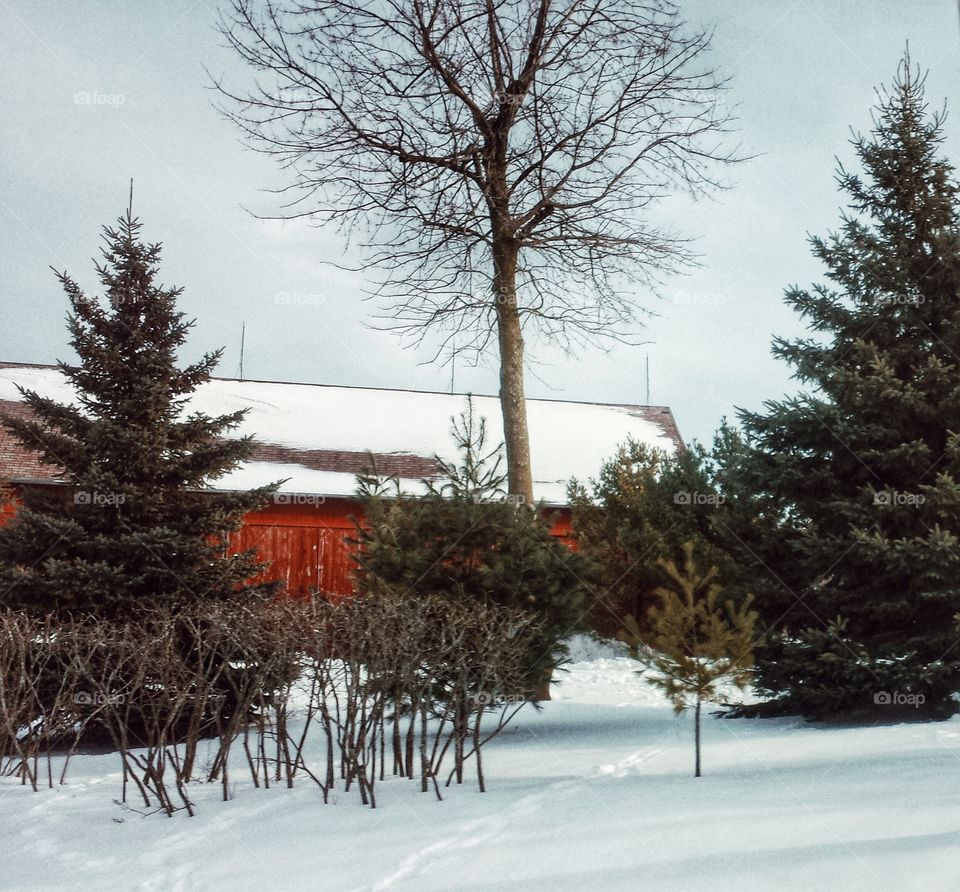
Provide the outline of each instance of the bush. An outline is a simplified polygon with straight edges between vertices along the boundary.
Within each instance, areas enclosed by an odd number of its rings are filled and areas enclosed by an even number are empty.
[[[531,614],[492,605],[452,603],[440,596],[400,593],[384,588],[368,597],[334,604],[324,600],[244,604],[229,602],[156,607],[124,621],[0,610],[0,774],[15,775],[36,790],[44,780],[53,786],[53,754],[64,755],[58,782],[65,782],[71,757],[94,730],[107,736],[120,758],[123,771],[122,802],[138,797],[145,808],[194,814],[189,785],[199,782],[220,783],[225,800],[232,795],[231,754],[239,742],[254,787],[293,786],[297,777],[309,777],[321,787],[325,802],[340,780],[347,791],[357,786],[364,804],[376,805],[375,783],[385,777],[388,749],[392,774],[421,780],[421,789],[440,792],[443,771],[452,762],[446,782],[463,782],[465,766],[473,758],[481,791],[485,786],[480,749],[522,706],[530,648],[541,630]],[[306,689],[306,721],[296,735],[291,728],[295,689]],[[311,745],[320,734],[320,767],[310,764]],[[201,766],[200,744],[209,740],[213,758]]]
[[[524,689],[533,698],[548,699],[550,676],[566,655],[562,640],[581,626],[586,606],[583,559],[551,534],[549,524],[540,511],[512,502],[503,490],[498,449],[485,454],[485,427],[482,421],[476,425],[470,408],[452,427],[460,454],[459,464],[440,462],[441,476],[436,480],[423,480],[424,495],[402,494],[398,483],[372,475],[359,479],[365,519],[356,536],[357,590],[365,597],[385,589],[409,593],[412,598],[437,597],[474,611],[487,604],[529,612],[537,616],[537,634],[531,638]]]

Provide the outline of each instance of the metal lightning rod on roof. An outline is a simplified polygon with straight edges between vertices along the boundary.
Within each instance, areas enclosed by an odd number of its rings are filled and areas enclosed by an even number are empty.
[[[245,321],[242,322],[239,367],[239,378],[241,382],[244,378],[244,360],[245,338]]]

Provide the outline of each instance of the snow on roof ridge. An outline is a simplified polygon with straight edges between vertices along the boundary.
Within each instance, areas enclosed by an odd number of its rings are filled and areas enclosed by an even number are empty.
[[[294,381],[279,379],[266,379],[212,375],[210,380],[238,383],[273,384],[288,386],[321,387],[356,390],[448,396],[474,397],[488,399],[500,399],[497,394],[462,391],[425,390],[406,387],[391,387],[306,381]],[[669,406],[660,404],[630,403],[613,403],[594,400],[580,400],[555,397],[527,397],[527,402],[552,402],[629,409],[660,410],[666,412],[672,412]],[[0,369],[27,368],[59,370],[58,366],[52,363],[17,362],[0,360]]]
[[[424,477],[427,461],[439,455],[449,461],[457,456],[450,434],[450,421],[462,408],[468,394],[215,377],[189,397],[194,409],[211,415],[228,414],[241,408],[247,411],[239,428],[227,436],[252,435],[260,446],[252,460],[212,484],[219,489],[247,489],[285,477],[284,492],[320,493],[330,496],[351,496],[355,489],[356,455],[369,452],[391,463],[404,479]],[[567,483],[573,477],[584,480],[595,477],[603,464],[627,438],[669,451],[685,448],[669,407],[532,398],[527,400],[535,498],[556,505],[565,504]],[[26,384],[54,399],[69,399],[69,383],[56,364],[0,362],[0,402],[21,403],[21,397],[13,385]],[[6,466],[9,479],[35,476],[35,458],[18,453],[0,428],[0,473]],[[473,394],[479,411],[487,420],[489,443],[503,440],[502,419],[495,396]]]

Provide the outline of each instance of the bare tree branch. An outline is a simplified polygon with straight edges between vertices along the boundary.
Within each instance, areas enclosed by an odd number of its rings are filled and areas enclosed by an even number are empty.
[[[650,211],[658,199],[680,188],[695,194],[719,185],[711,170],[739,158],[723,145],[731,120],[718,100],[726,83],[705,61],[712,34],[685,27],[674,4],[662,0],[297,0],[256,6],[254,0],[230,0],[219,24],[227,43],[255,73],[255,86],[243,93],[217,81],[226,112],[255,149],[277,156],[291,179],[285,213],[339,226],[350,236],[359,232],[366,264],[378,277],[370,294],[382,301],[377,323],[418,345],[429,332],[441,337],[437,357],[467,353],[475,360],[498,336],[503,410],[511,491],[530,495],[523,381],[523,337],[531,331],[566,348],[627,337],[643,312],[635,292],[693,260],[687,240],[650,222]]]

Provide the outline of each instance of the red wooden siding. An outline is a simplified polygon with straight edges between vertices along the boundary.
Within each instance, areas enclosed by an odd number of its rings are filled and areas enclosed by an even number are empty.
[[[351,499],[304,496],[290,498],[286,504],[272,504],[261,510],[247,515],[243,529],[233,538],[233,547],[238,550],[255,547],[263,560],[272,563],[262,578],[282,582],[287,592],[295,596],[308,594],[312,588],[334,596],[346,596],[353,592],[352,574],[356,565],[351,556],[351,549],[346,540],[354,535],[355,529],[351,516],[362,520],[362,507]],[[572,546],[572,526],[569,508],[547,510],[552,522],[552,534]]]
[[[327,499],[305,496],[298,505],[293,496],[287,504],[272,504],[261,510],[247,515],[243,527],[233,539],[232,546],[237,550],[256,548],[262,560],[270,562],[271,566],[264,574],[265,579],[281,581],[288,592],[295,595],[303,595],[314,589],[330,594],[342,596],[352,593],[351,573],[354,566],[346,539],[354,533],[354,527],[350,517],[359,513],[359,506],[347,499]]]
[[[17,509],[17,502],[13,499],[5,500],[0,505],[0,524],[4,523],[9,518],[15,514]],[[1,492],[0,495],[4,495]]]
[[[355,566],[347,540],[356,533],[352,517],[362,518],[362,507],[352,499],[309,496],[287,496],[282,503],[272,504],[245,517],[243,526],[231,539],[231,550],[257,549],[260,561],[270,564],[261,577],[266,580],[280,581],[287,593],[302,597],[313,589],[340,598],[353,592],[352,574]],[[567,507],[546,511],[552,523],[552,534],[572,546],[571,514]],[[16,511],[15,501],[0,505],[0,524]]]

